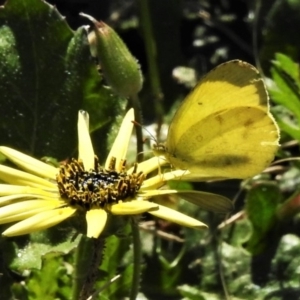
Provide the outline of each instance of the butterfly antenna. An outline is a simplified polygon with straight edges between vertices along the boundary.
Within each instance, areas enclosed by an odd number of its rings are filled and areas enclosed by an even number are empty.
[[[132,121],[132,123],[136,126],[140,126],[142,129],[146,131],[149,137],[144,139],[144,142],[148,139],[152,141],[154,141],[155,145],[154,144],[154,148],[159,148],[159,144],[157,140],[154,136],[147,128],[136,121]],[[158,162],[158,175],[162,175],[163,177],[163,175],[160,164]],[[141,153],[138,153],[138,155],[141,155]],[[161,158],[157,157],[158,160]],[[146,152],[148,152],[147,150]],[[153,154],[153,151],[152,152]]]
[[[158,144],[157,140],[154,136],[147,128],[136,121],[132,121],[132,122],[135,126],[139,126],[140,127],[144,130],[146,131],[150,138],[150,140],[154,141],[156,145]],[[146,137],[145,142],[147,139]]]

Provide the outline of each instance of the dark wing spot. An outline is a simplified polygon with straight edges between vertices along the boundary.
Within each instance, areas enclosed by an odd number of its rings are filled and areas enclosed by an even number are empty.
[[[224,122],[224,118],[220,115],[217,115],[215,119],[221,124]]]
[[[250,118],[244,122],[244,126],[246,127],[250,126],[256,122],[252,119]]]
[[[250,158],[251,157],[239,155],[222,154],[224,155],[216,155],[212,157],[207,158],[198,162],[194,161],[195,165],[198,165],[202,167],[203,167],[224,168],[232,166],[247,164],[249,164]]]

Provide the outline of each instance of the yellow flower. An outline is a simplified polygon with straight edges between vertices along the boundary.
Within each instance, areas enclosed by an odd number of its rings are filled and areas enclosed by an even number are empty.
[[[199,204],[210,209],[225,211],[231,207],[230,201],[226,198],[217,195],[193,191],[158,190],[167,181],[173,179],[180,178],[186,171],[179,170],[146,178],[149,173],[159,168],[166,161],[154,157],[126,170],[126,155],[130,137],[132,133],[134,116],[133,110],[129,110],[124,119],[116,139],[103,167],[99,164],[98,159],[95,155],[89,133],[89,123],[88,114],[83,111],[79,112],[78,122],[79,154],[78,160],[74,159],[58,168],[54,167],[8,147],[0,146],[0,152],[24,171],[0,165],[0,179],[8,184],[0,184],[0,224],[17,222],[1,233],[6,236],[15,236],[29,233],[51,227],[70,217],[78,210],[84,211],[86,215],[87,229],[87,236],[97,238],[103,230],[107,220],[108,214],[121,215],[134,215],[146,212],[173,222],[186,226],[198,229],[207,227],[204,223],[171,209],[150,201],[151,197],[168,194],[178,194],[194,203]],[[217,201],[211,201],[216,197]]]

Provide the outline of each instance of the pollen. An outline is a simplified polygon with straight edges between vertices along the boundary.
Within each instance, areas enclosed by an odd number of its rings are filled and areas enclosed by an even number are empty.
[[[127,174],[125,167],[126,165],[126,161],[121,161],[121,165],[120,172],[116,171],[116,159],[112,156],[108,169],[101,167],[97,157],[94,158],[94,168],[86,171],[81,160],[72,159],[70,162],[65,164],[60,167],[57,177],[57,182],[60,194],[60,195],[69,205],[88,210],[95,208],[104,208],[108,205],[129,199],[133,199],[141,186],[145,177],[144,172],[137,172],[138,165],[136,163],[131,174]]]

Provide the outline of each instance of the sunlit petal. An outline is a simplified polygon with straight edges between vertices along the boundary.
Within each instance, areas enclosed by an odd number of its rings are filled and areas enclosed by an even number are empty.
[[[155,211],[150,211],[149,213],[155,216],[183,226],[190,227],[196,229],[206,229],[207,225],[195,219],[188,216],[177,211],[161,205],[159,205],[159,209]]]
[[[4,196],[0,197],[0,206],[6,205],[17,202],[21,201],[25,201],[29,199],[33,199],[38,197],[37,196],[32,194],[14,194],[12,195]]]
[[[157,157],[153,157],[143,162],[139,163],[138,167],[138,171],[141,170],[142,170],[144,174],[148,174],[151,172],[168,163],[165,158]],[[133,167],[128,170],[128,173],[132,173],[133,169]]]
[[[86,215],[87,227],[87,237],[94,238],[98,238],[101,233],[103,230],[106,224],[107,218],[107,213],[102,209],[95,209],[87,211]]]
[[[58,170],[54,167],[43,162],[32,157],[15,150],[8,147],[1,146],[0,148],[0,152],[21,168],[29,172],[42,177],[47,178],[54,180],[55,180]]]
[[[89,120],[89,116],[87,112],[80,110],[78,116],[78,137],[79,143],[78,147],[79,151],[79,157],[83,162],[86,171],[94,168],[94,152],[89,132],[89,128],[88,124]]]
[[[105,166],[106,169],[109,169],[110,162],[112,157],[116,157],[116,167],[117,171],[120,171],[120,161],[126,159],[126,155],[129,143],[133,128],[133,124],[132,121],[134,121],[134,110],[130,109],[125,116],[122,122],[120,129],[112,147],[106,161]]]
[[[177,194],[178,192],[178,190],[171,190],[167,189],[163,189],[161,190],[146,190],[142,192],[140,192],[140,194],[142,197],[149,198],[151,197],[164,195],[171,194]]]
[[[20,202],[8,205],[4,207],[0,208],[0,224],[1,224],[18,221],[32,216],[44,211],[50,210],[58,207],[62,205],[62,203],[56,200],[51,201],[35,200],[28,200],[26,201]]]
[[[16,236],[31,233],[36,231],[45,229],[53,226],[61,222],[71,216],[76,210],[70,207],[61,208],[55,209],[48,211],[42,212],[29,218],[19,222],[14,225],[10,227],[1,234],[7,236]]]
[[[6,184],[0,184],[0,196],[10,195],[19,194],[19,193],[40,195],[49,196],[53,196],[53,192],[49,192],[44,190],[40,188],[36,188],[28,186],[22,186]],[[57,187],[53,185],[53,191],[57,193],[58,195],[58,192]]]
[[[21,185],[27,185],[33,187],[43,188],[47,187],[51,188],[55,187],[55,184],[49,181],[31,174],[21,171],[2,165],[0,165],[0,179],[4,181],[12,184]]]
[[[176,170],[174,171],[173,171],[157,175],[148,179],[144,181],[142,187],[141,185],[141,190],[151,189],[155,189],[160,187],[166,182],[170,180],[174,180],[176,179],[183,178],[181,177],[189,171],[183,170]]]
[[[154,203],[146,201],[132,200],[133,201],[125,202],[120,202],[111,206],[111,210],[112,214],[119,215],[129,215],[140,214],[146,212],[152,211],[158,209],[158,205]]]

